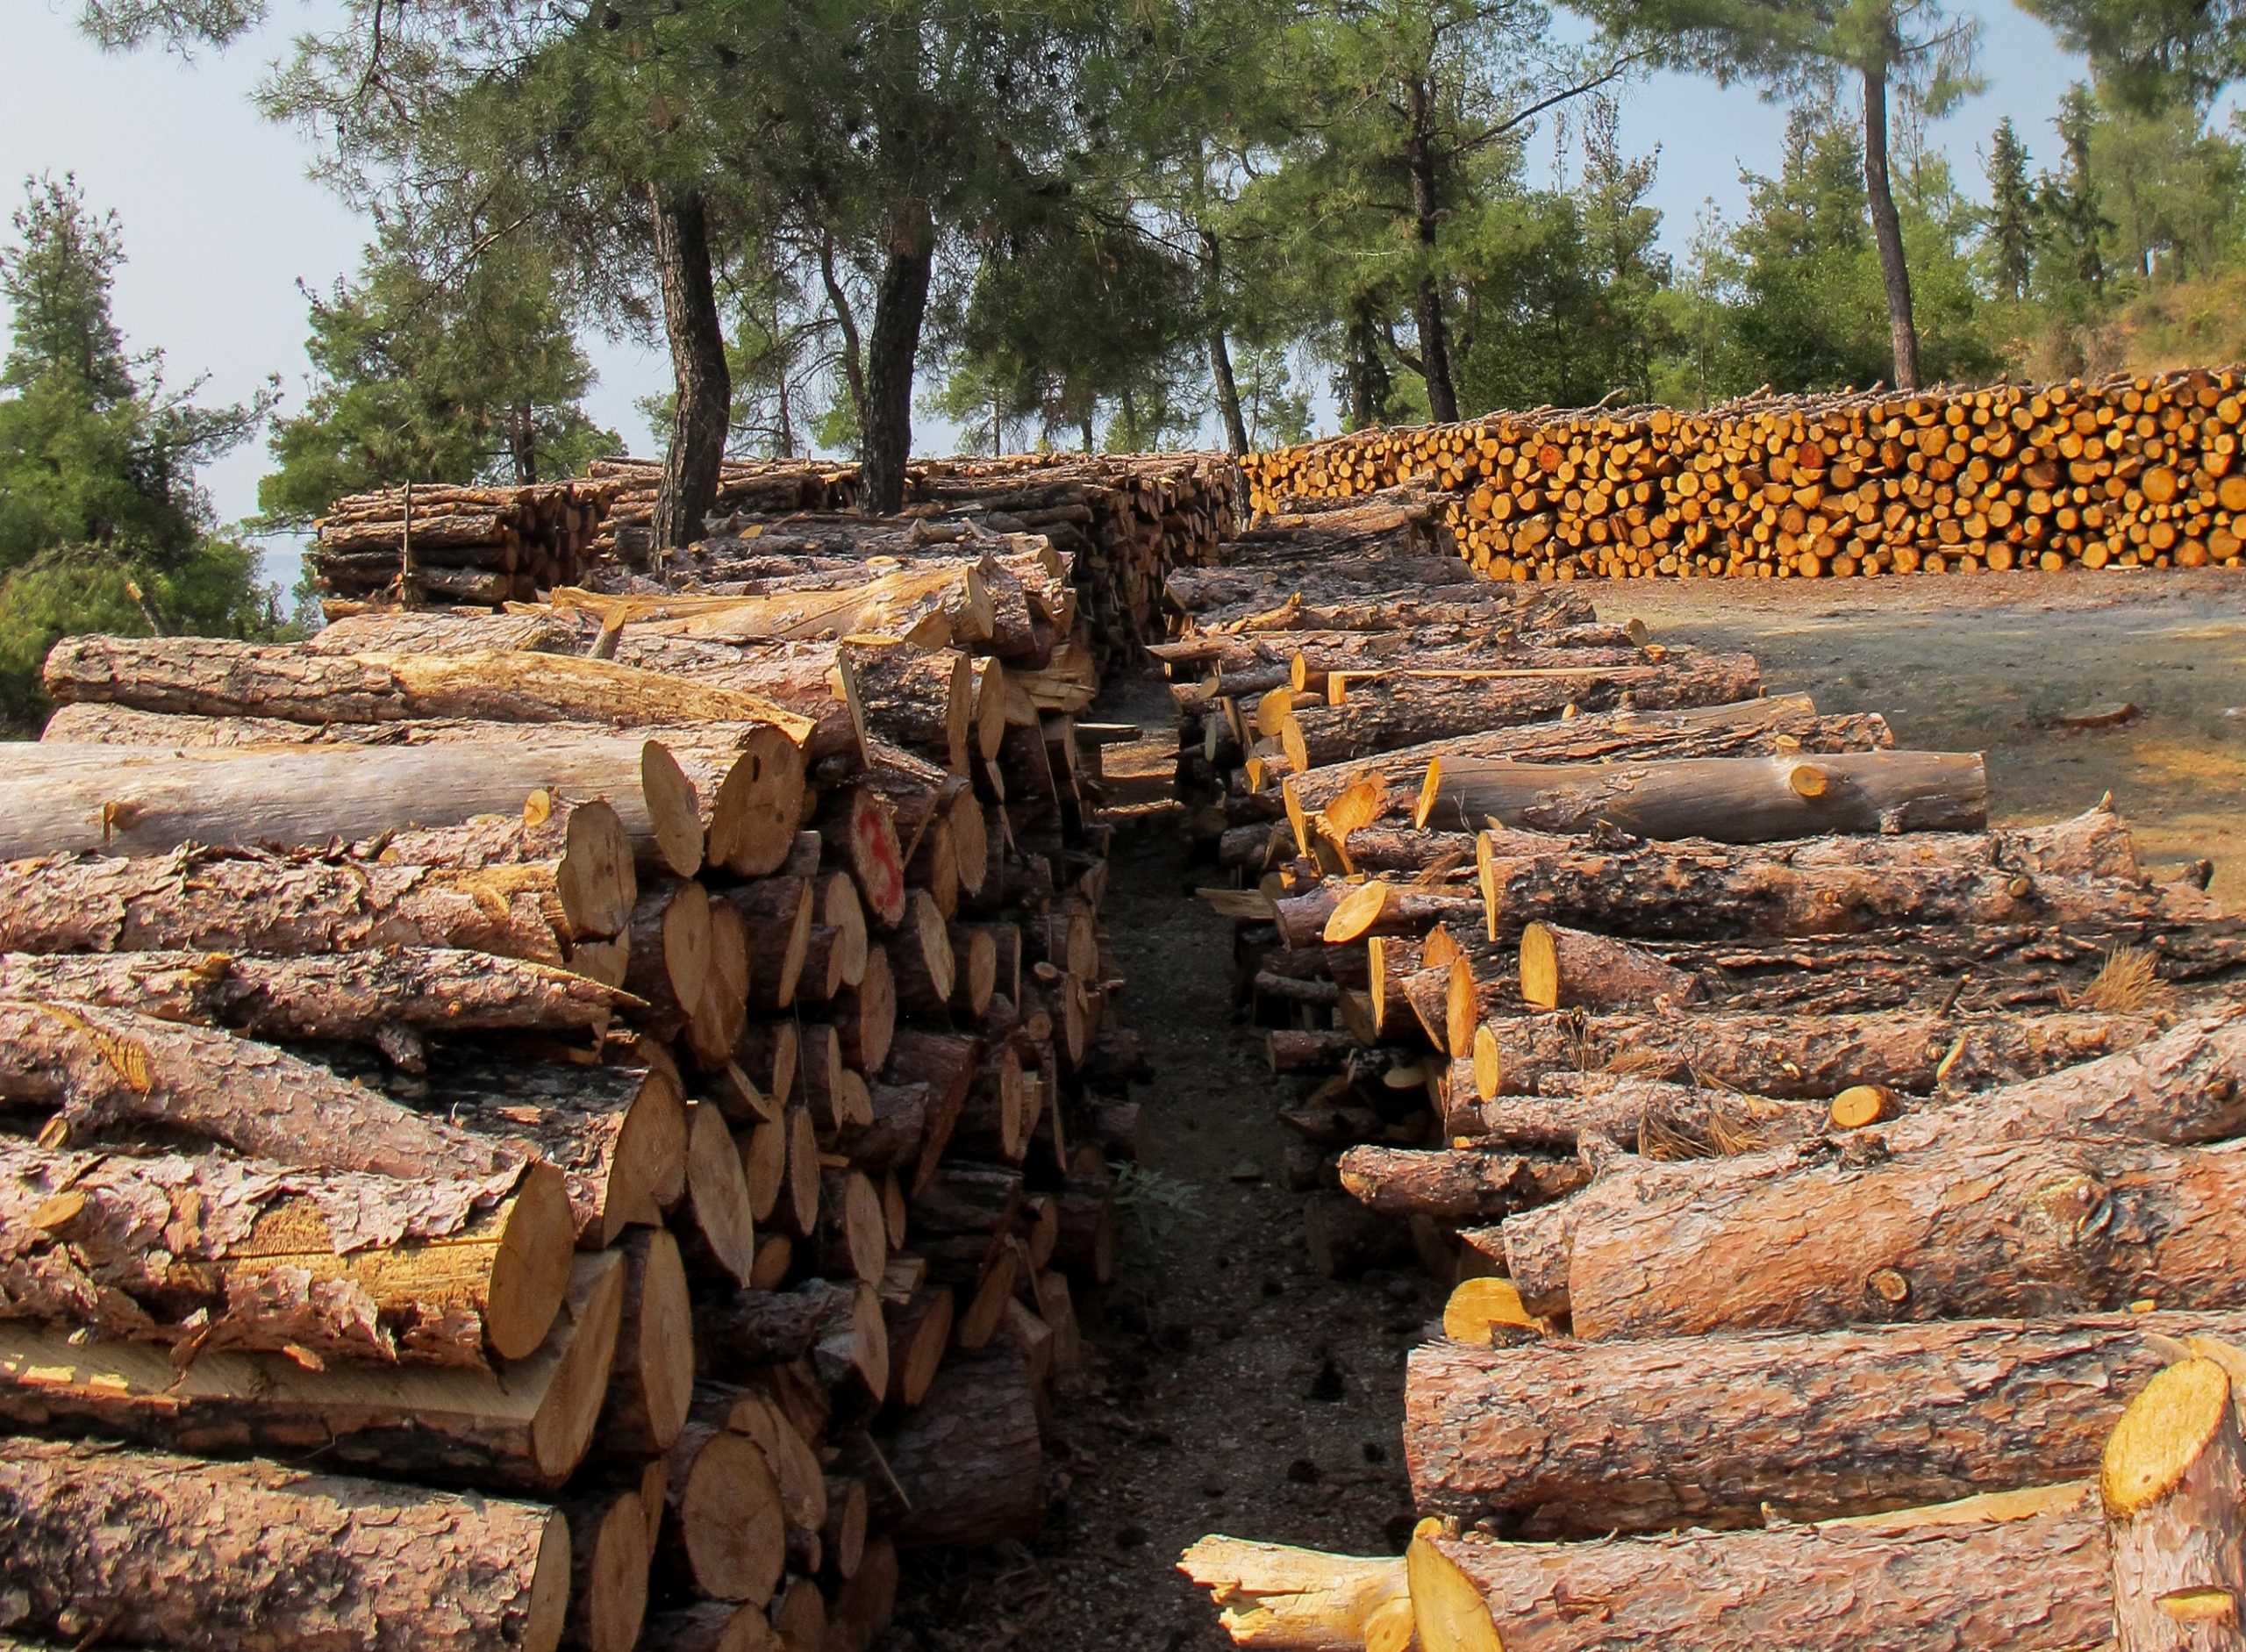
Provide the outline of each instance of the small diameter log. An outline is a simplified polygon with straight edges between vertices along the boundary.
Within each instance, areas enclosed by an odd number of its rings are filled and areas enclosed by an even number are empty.
[[[1700,996],[1699,982],[1692,975],[1626,941],[1534,921],[1522,930],[1520,946],[1520,983],[1522,999],[1533,1010],[1642,1008],[1690,1004]]]
[[[870,948],[861,982],[836,996],[834,1029],[839,1038],[841,1058],[848,1069],[859,1073],[880,1072],[890,1053],[896,1029],[898,1005],[895,981],[889,962],[890,948],[877,945]]]
[[[637,1490],[591,1492],[563,1501],[560,1508],[569,1524],[573,1564],[569,1612],[562,1643],[572,1652],[630,1652],[637,1643],[646,1614],[652,1549],[648,1520]]]
[[[780,1644],[762,1605],[703,1601],[648,1616],[640,1644],[644,1652],[780,1652]]]
[[[1690,1646],[1713,1652],[1762,1652],[1775,1647],[1827,1652],[1877,1645],[1889,1652],[1935,1652],[1961,1645],[2053,1649],[2101,1644],[2111,1627],[2107,1548],[2091,1485],[2079,1483],[1853,1520],[1754,1532],[1696,1533],[1593,1543],[1514,1544],[1448,1536],[1426,1521],[1406,1558],[1420,1647],[1441,1652],[1591,1652],[1591,1648]]]
[[[885,1299],[883,1307],[891,1357],[887,1399],[908,1409],[922,1404],[951,1344],[955,1312],[954,1291],[940,1285],[911,1289],[898,1300]]]
[[[836,864],[850,872],[869,915],[883,928],[894,928],[904,916],[906,901],[905,860],[893,806],[880,792],[868,786],[848,786],[822,795],[819,826]]]
[[[948,1014],[957,983],[956,959],[947,920],[926,890],[914,889],[909,892],[906,921],[884,948],[893,979],[896,1007],[907,1014],[940,1019]]]
[[[358,1365],[308,1371],[291,1356],[202,1350],[181,1370],[163,1346],[75,1337],[68,1327],[0,1321],[0,1419],[18,1431],[88,1430],[208,1457],[253,1454],[285,1458],[310,1452],[357,1471],[484,1490],[553,1491],[576,1470],[590,1444],[616,1349],[624,1281],[623,1257],[611,1252],[577,1256],[568,1301],[539,1350],[497,1372],[455,1368]]]
[[[571,1547],[565,1517],[544,1505],[310,1473],[268,1461],[216,1462],[85,1443],[15,1438],[0,1459],[0,1521],[10,1539],[0,1549],[0,1589],[11,1601],[11,1627],[38,1635],[283,1652],[310,1646],[347,1645],[389,1652],[500,1646],[549,1652],[560,1643],[570,1591]]]
[[[0,998],[46,1002],[68,1000],[151,1016],[161,1020],[227,1030],[261,1039],[372,1041],[390,1029],[406,1027],[426,1031],[603,1032],[617,1011],[629,1012],[635,1000],[576,973],[544,964],[461,950],[404,948],[303,959],[243,957],[219,953],[147,952],[82,955],[0,953]]]
[[[624,1286],[612,1379],[600,1418],[597,1439],[603,1453],[614,1459],[640,1459],[669,1452],[688,1415],[695,1370],[693,1334],[696,1320],[677,1244],[667,1229],[633,1230],[619,1247],[625,1262]]]
[[[904,1086],[924,1083],[927,1087],[925,1129],[917,1162],[907,1182],[907,1191],[916,1194],[926,1188],[936,1176],[977,1072],[980,1045],[975,1038],[907,1027],[899,1029],[891,1044],[889,1062],[881,1076],[885,1083]]]
[[[2241,1499],[2246,1493],[2246,1456],[2226,1362],[2196,1355],[2155,1375],[2124,1412],[2106,1448],[2098,1483],[2112,1559],[2114,1642],[2119,1652],[2178,1652],[2189,1648],[2234,1649],[2245,1643],[2246,1545],[2240,1541]]]
[[[740,1285],[747,1283],[753,1266],[755,1240],[752,1198],[739,1150],[723,1113],[709,1102],[695,1102],[687,1105],[687,1143],[683,1201],[669,1214],[672,1223],[685,1241],[685,1256],[698,1269]]]
[[[275,1163],[330,1170],[490,1182],[495,1193],[512,1186],[524,1154],[421,1115],[280,1050],[214,1031],[181,1026],[125,1011],[62,1002],[0,998],[0,1100],[54,1110],[70,1141],[86,1144],[113,1130],[156,1131],[200,1137]]]
[[[1841,1160],[1757,1176],[1761,1158],[1718,1162],[1710,1183],[1639,1187],[1637,1172],[1616,1170],[1571,1202],[1566,1290],[1575,1333],[1590,1340],[1783,1326],[1805,1330],[1857,1320],[2113,1311],[2145,1298],[2175,1309],[2218,1309],[2240,1298],[2227,1247],[2246,1241],[2238,1213],[2246,1188],[2246,1147],[2176,1148],[2087,1139],[2052,1138],[2018,1142],[1956,1142],[1889,1157],[1876,1143],[1860,1165]]]
[[[2129,1397],[2164,1365],[2156,1339],[2233,1338],[2246,1329],[2246,1312],[1971,1320],[1597,1342],[1556,1339],[1496,1347],[1438,1341],[1412,1351],[1403,1441],[1416,1505],[1425,1512],[1534,1539],[1820,1520],[2024,1487],[2094,1470]]]
[[[218,1155],[141,1158],[52,1150],[0,1138],[0,1298],[9,1317],[82,1324],[108,1336],[271,1352],[301,1348],[315,1357],[474,1366],[529,1355],[544,1341],[569,1288],[571,1225],[559,1174],[547,1165],[531,1165],[511,1188],[426,1178],[414,1183],[346,1172],[308,1174]]]
[[[1427,1216],[1451,1226],[1495,1221],[1568,1196],[1589,1180],[1586,1172],[1576,1160],[1473,1151],[1422,1150],[1359,1145],[1341,1154],[1339,1167],[1342,1188],[1375,1212],[1392,1216]]]
[[[887,1224],[879,1191],[865,1174],[855,1169],[825,1172],[821,1203],[826,1220],[818,1253],[821,1269],[832,1277],[853,1276],[868,1287],[878,1284],[885,1270],[888,1249]]]
[[[854,668],[859,701],[868,723],[880,737],[943,763],[950,773],[965,775],[974,735],[974,672],[968,654],[955,651],[929,652],[895,640],[855,637],[846,640],[840,648]]]
[[[872,1286],[810,1280],[786,1292],[750,1290],[703,1307],[695,1319],[695,1335],[705,1369],[720,1380],[738,1379],[749,1367],[784,1363],[808,1358],[827,1382],[854,1374],[877,1400],[886,1389],[889,1363],[888,1339],[878,1298]]]
[[[1041,1527],[1045,1510],[1043,1458],[1035,1396],[1026,1362],[1010,1344],[979,1354],[956,1355],[945,1363],[926,1397],[881,1448],[905,1506],[894,1511],[893,1536],[902,1545],[978,1544],[1031,1536]]]

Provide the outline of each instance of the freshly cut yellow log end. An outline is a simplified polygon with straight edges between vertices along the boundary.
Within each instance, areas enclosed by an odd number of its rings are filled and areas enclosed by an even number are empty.
[[[1289,687],[1274,689],[1259,697],[1253,723],[1258,733],[1266,738],[1277,737],[1291,716],[1295,690]]]
[[[1828,1113],[1833,1128],[1842,1130],[1859,1129],[1895,1117],[1900,1109],[1893,1091],[1878,1084],[1862,1084],[1848,1087],[1833,1098]]]
[[[705,843],[700,803],[694,785],[666,747],[653,740],[642,747],[640,768],[641,787],[661,856],[670,871],[680,877],[693,877],[703,863]]]
[[[1549,927],[1541,922],[1532,922],[1524,926],[1520,945],[1520,983],[1524,1002],[1534,1009],[1549,1011],[1558,1007],[1559,976],[1556,946]]]
[[[1370,772],[1355,780],[1323,811],[1326,829],[1339,840],[1345,841],[1348,834],[1375,821],[1387,807],[1388,793],[1384,779],[1377,773]]]
[[[1377,923],[1386,908],[1391,892],[1391,885],[1375,879],[1354,888],[1340,898],[1323,927],[1322,939],[1329,945],[1343,944],[1358,940]]]
[[[1486,1024],[1477,1028],[1473,1040],[1472,1058],[1474,1079],[1477,1094],[1481,1099],[1487,1100],[1499,1095],[1502,1078],[1502,1064],[1497,1035]]]
[[[1469,1048],[1477,1026],[1477,1001],[1472,969],[1468,960],[1462,955],[1449,960],[1445,985],[1444,1054],[1455,1055]]]
[[[2099,1482],[2100,1495],[2108,1517],[2126,1518],[2159,1501],[2183,1479],[2217,1436],[2231,1403],[2231,1380],[2220,1364],[2197,1355],[2158,1372],[2123,1412],[2107,1443]]]
[[[1433,969],[1446,965],[1463,955],[1460,948],[1445,926],[1439,925],[1429,931],[1422,944],[1420,964],[1421,969]]]
[[[1651,633],[1649,628],[1642,619],[1633,618],[1626,623],[1625,631],[1633,643],[1642,647],[1649,640]]]
[[[1440,795],[1442,767],[1441,757],[1429,758],[1414,806],[1413,815],[1415,829],[1425,829],[1437,805]]]
[[[1805,798],[1816,798],[1825,795],[1829,787],[1830,776],[1825,769],[1815,764],[1801,763],[1794,766],[1788,774],[1788,785],[1795,794]]]
[[[1409,1597],[1398,1597],[1373,1610],[1363,1625],[1365,1652],[1410,1652],[1416,1631],[1416,1615]]]
[[[1420,1652],[1502,1652],[1502,1645],[1488,1606],[1471,1579],[1434,1545],[1434,1538],[1440,1534],[1440,1522],[1422,1520],[1405,1557]]]
[[[1446,1305],[1443,1319],[1444,1335],[1459,1341],[1486,1345],[1493,1327],[1539,1328],[1539,1321],[1523,1305],[1518,1288],[1508,1279],[1479,1277],[1463,1282],[1453,1291]]]
[[[2239,1617],[2237,1599],[2229,1590],[2219,1588],[2180,1590],[2161,1597],[2157,1603],[2163,1613],[2179,1625],[2204,1624],[2235,1625]]]

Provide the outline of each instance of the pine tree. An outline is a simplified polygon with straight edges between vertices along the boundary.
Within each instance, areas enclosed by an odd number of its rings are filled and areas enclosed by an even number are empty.
[[[1999,295],[2016,302],[2025,298],[2033,270],[2035,205],[2027,170],[2028,157],[2008,118],[2001,118],[1993,134],[1985,171],[1991,199],[1986,218],[1986,239],[1992,280]]]

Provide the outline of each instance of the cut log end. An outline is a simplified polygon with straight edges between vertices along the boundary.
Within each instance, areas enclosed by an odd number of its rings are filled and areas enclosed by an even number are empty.
[[[640,783],[660,859],[669,870],[679,877],[691,877],[701,868],[705,847],[700,802],[693,783],[667,748],[654,740],[642,746],[640,759]]]
[[[1488,1605],[1476,1583],[1432,1542],[1441,1528],[1440,1521],[1422,1520],[1407,1550],[1406,1563],[1419,1643],[1423,1652],[1502,1652],[1501,1642]]]
[[[2109,1439],[2101,1470],[2100,1492],[2108,1517],[2125,1519],[2161,1501],[2180,1484],[2217,1438],[2231,1405],[2231,1383],[2222,1367],[2208,1358],[2192,1358],[2157,1373],[2125,1411]]]
[[[485,1315],[487,1334],[496,1353],[509,1360],[526,1357],[542,1343],[569,1291],[574,1255],[574,1223],[563,1176],[550,1165],[538,1164],[527,1172],[504,1218],[504,1229],[493,1264]]]

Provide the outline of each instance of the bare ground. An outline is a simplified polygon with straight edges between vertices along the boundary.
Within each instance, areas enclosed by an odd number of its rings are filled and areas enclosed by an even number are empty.
[[[1119,1281],[1082,1310],[1092,1357],[1060,1399],[1053,1442],[1054,1516],[1039,1539],[982,1555],[912,1558],[891,1652],[993,1652],[1009,1646],[1064,1652],[1178,1652],[1228,1646],[1208,1602],[1173,1570],[1180,1549],[1210,1531],[1363,1554],[1399,1552],[1412,1518],[1398,1440],[1403,1358],[1440,1312],[1440,1291],[1415,1271],[1332,1283],[1310,1271],[1300,1235],[1300,1198],[1280,1186],[1279,1083],[1263,1068],[1258,1041],[1229,1013],[1229,929],[1198,904],[1174,814],[1144,805],[1119,836],[1106,920],[1111,948],[1130,983],[1124,1006],[1158,1073],[1144,1091],[1143,1167],[1122,1216]],[[1836,583],[1646,582],[1602,588],[1596,599],[1603,619],[1643,618],[1661,640],[1755,652],[1771,691],[1812,691],[1822,710],[1886,712],[1902,745],[1987,752],[1994,818],[2004,822],[2058,819],[2113,790],[2149,862],[2213,858],[2217,895],[2246,907],[2246,578],[2210,570],[2189,574],[2016,575]],[[1149,739],[1107,755],[1156,790],[1172,760],[1167,696],[1158,683],[1119,683],[1101,715],[1144,726]],[[2078,732],[2064,726],[2070,713],[2127,702],[2140,710],[2121,727]]]

